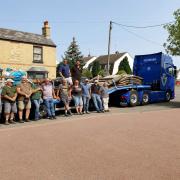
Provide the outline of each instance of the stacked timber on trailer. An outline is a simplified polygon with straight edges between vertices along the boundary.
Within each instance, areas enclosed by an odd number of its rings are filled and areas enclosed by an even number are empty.
[[[142,78],[138,76],[132,75],[125,74],[121,75],[112,75],[104,77],[100,77],[98,76],[92,79],[92,81],[96,79],[99,80],[100,85],[104,83],[102,82],[107,82],[109,86],[109,87],[116,86],[120,86],[133,85],[131,84],[136,85],[141,85],[143,81],[143,78]]]

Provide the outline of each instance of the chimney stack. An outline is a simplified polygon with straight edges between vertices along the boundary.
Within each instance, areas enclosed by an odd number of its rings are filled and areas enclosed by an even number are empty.
[[[44,27],[42,29],[42,34],[45,38],[49,39],[50,37],[50,28],[48,22],[49,21],[45,21],[44,23]]]

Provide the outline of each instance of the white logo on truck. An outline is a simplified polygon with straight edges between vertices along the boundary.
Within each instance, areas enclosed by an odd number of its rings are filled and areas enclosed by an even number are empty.
[[[167,82],[167,78],[166,74],[163,73],[162,77],[161,75],[161,81],[163,86],[165,86]]]

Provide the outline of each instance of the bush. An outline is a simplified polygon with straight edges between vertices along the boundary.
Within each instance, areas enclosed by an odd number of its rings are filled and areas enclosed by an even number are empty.
[[[91,71],[87,69],[83,69],[82,76],[85,77],[89,78],[89,79],[93,77]]]
[[[119,70],[117,74],[118,75],[120,75],[127,74],[125,70]]]

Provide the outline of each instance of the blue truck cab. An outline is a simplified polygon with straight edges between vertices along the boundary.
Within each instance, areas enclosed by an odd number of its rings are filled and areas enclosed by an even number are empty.
[[[175,97],[175,85],[176,71],[176,67],[174,66],[172,58],[170,56],[166,55],[161,52],[158,53],[145,55],[136,55],[134,59],[133,70],[133,75],[142,77],[143,79],[143,84],[141,85],[136,85],[132,84],[127,86],[115,87],[114,91],[112,87],[109,91],[110,96],[119,96],[120,105],[127,105],[134,106],[140,104],[146,104],[156,102],[165,101],[169,101]]]

